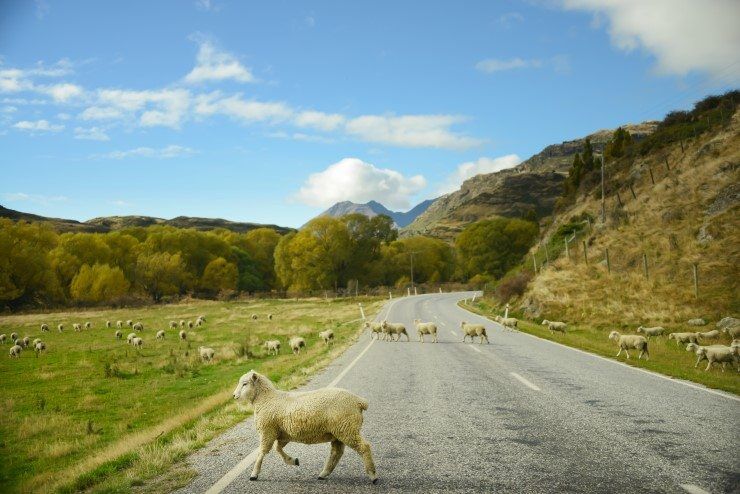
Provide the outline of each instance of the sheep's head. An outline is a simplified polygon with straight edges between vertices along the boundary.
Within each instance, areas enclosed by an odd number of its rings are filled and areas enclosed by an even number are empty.
[[[272,387],[269,379],[253,370],[250,370],[249,372],[241,376],[234,391],[233,395],[235,400],[246,399],[251,403],[253,403],[259,391],[265,387]]]
[[[686,348],[686,351],[694,351],[698,350],[699,346],[693,343],[689,343]]]
[[[668,335],[668,336],[669,341],[671,339],[675,339],[675,335],[676,334],[672,333]]]
[[[636,330],[636,332],[640,333],[641,332],[642,332],[644,328],[643,326],[639,326]]]
[[[544,326],[549,324],[549,321],[545,319],[544,318],[541,324]]]
[[[386,329],[388,326],[387,320],[383,320],[381,324],[381,327],[384,329]]]
[[[611,340],[615,340],[619,339],[620,335],[620,333],[616,331],[612,331],[609,335],[608,338]]]

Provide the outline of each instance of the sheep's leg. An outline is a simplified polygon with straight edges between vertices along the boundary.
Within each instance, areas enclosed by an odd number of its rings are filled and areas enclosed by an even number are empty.
[[[261,470],[262,463],[265,456],[269,453],[272,448],[276,438],[272,436],[262,435],[260,443],[260,449],[258,455],[256,459],[250,476],[250,480],[257,480],[259,474]]]
[[[623,349],[623,348],[620,347],[619,351],[616,356],[617,357],[619,357]]]
[[[698,367],[699,362],[700,364],[701,358],[702,357],[699,357],[696,362],[695,367],[695,368]]]
[[[625,352],[627,359],[630,359],[630,355],[629,354],[628,349],[625,348]]]
[[[424,343],[424,338],[422,333],[419,333],[419,341],[422,343]]]
[[[330,454],[328,458],[322,471],[319,476],[319,480],[323,480],[331,474],[341,458],[343,454],[345,445],[340,440],[335,440],[331,442],[331,449]]]
[[[343,442],[358,453],[362,457],[367,474],[374,485],[377,481],[377,476],[374,462],[372,457],[370,445],[360,436],[359,436]]]
[[[705,372],[709,370],[711,366],[712,361],[710,360],[708,360],[708,363],[706,369],[705,367]]]
[[[294,458],[285,453],[283,449],[290,441],[284,440],[278,440],[276,448],[277,451],[283,459],[286,464],[293,466],[299,466],[299,462],[298,458]]]

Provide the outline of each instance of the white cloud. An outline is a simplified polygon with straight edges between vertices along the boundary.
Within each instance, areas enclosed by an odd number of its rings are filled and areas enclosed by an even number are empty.
[[[514,167],[523,161],[518,155],[514,154],[507,155],[495,158],[482,157],[475,161],[462,163],[456,168],[455,172],[449,175],[444,183],[439,187],[438,192],[444,194],[458,190],[464,181],[477,175],[495,172]]]
[[[591,12],[601,20],[601,16],[608,18],[608,31],[612,42],[617,48],[629,52],[641,47],[657,58],[657,69],[658,73],[684,75],[692,71],[702,71],[730,82],[740,81],[740,68],[737,64],[740,60],[740,30],[737,23],[740,18],[740,3],[736,0],[653,0],[649,1],[635,0],[561,0],[565,9]]]
[[[102,141],[108,141],[109,137],[106,133],[103,128],[96,127],[86,128],[78,127],[74,129],[74,135],[75,139],[89,140]]]
[[[17,111],[18,110],[17,107],[13,106],[4,106],[0,111],[3,113],[13,113]]]
[[[221,6],[216,4],[213,0],[196,0],[194,3],[199,10],[217,12],[220,10]]]
[[[170,145],[163,148],[140,147],[123,151],[113,151],[106,154],[93,156],[96,158],[123,159],[133,157],[142,157],[162,159],[170,159],[178,157],[185,157],[193,155],[196,151],[187,147],[176,145]]]
[[[183,120],[187,115],[190,105],[190,92],[184,89],[167,89],[138,91],[113,89],[98,90],[98,105],[85,110],[81,116],[84,120],[101,119],[109,119],[116,118],[142,111],[139,121],[142,126],[162,126],[178,128]]]
[[[10,93],[15,92],[37,90],[41,92],[47,92],[44,86],[39,87],[35,86],[32,79],[36,77],[61,77],[72,73],[72,64],[68,59],[63,59],[48,67],[42,63],[38,63],[33,67],[29,69],[7,68],[0,68],[0,92]]]
[[[273,123],[289,119],[294,112],[287,104],[280,102],[263,102],[243,99],[240,94],[227,97],[222,97],[220,92],[214,92],[209,94],[201,95],[196,98],[195,109],[196,114],[203,116],[209,116],[215,114],[223,114],[247,123],[265,121]]]
[[[505,27],[509,27],[515,23],[524,21],[524,17],[521,13],[517,12],[509,12],[505,13],[498,17],[497,22],[501,25]]]
[[[346,158],[331,165],[323,171],[310,175],[294,198],[310,206],[327,207],[337,202],[347,200],[360,203],[376,200],[390,208],[399,209],[407,208],[411,205],[409,199],[424,188],[427,184],[425,178],[420,175],[407,177],[394,170],[378,168],[357,158]]]
[[[3,200],[9,202],[32,202],[40,204],[51,204],[49,203],[68,201],[67,197],[58,195],[54,196],[49,196],[37,194],[29,194],[21,192],[15,192],[13,193],[4,193],[0,194]]]
[[[466,149],[482,144],[480,140],[454,133],[450,129],[451,125],[465,121],[464,117],[453,115],[415,115],[389,116],[367,115],[352,119],[346,123],[346,132],[365,141],[407,147],[425,147],[451,149]]]
[[[329,114],[317,111],[304,111],[295,116],[294,123],[300,127],[310,127],[325,131],[330,131],[334,130],[340,126],[345,122],[344,116],[337,114]]]
[[[234,80],[240,82],[255,82],[255,78],[249,69],[243,65],[239,61],[234,55],[224,52],[218,51],[213,44],[213,43],[207,40],[203,40],[200,44],[195,66],[190,73],[186,75],[185,80],[186,82],[195,84],[209,81]]]
[[[121,110],[111,107],[104,107],[92,106],[84,110],[79,116],[82,120],[107,120],[120,118],[123,115]]]
[[[38,132],[57,132],[62,130],[65,128],[64,125],[58,124],[52,124],[48,121],[44,119],[34,121],[30,121],[26,120],[20,121],[14,124],[13,127],[19,130],[33,133]]]
[[[65,103],[74,98],[82,96],[84,91],[80,86],[69,83],[63,83],[54,85],[36,88],[41,92],[49,95],[53,98],[55,102],[61,103]]]
[[[537,59],[532,59],[526,60],[517,57],[509,60],[495,59],[492,58],[483,60],[477,63],[475,67],[480,71],[488,73],[492,73],[500,71],[504,71],[516,69],[533,68],[540,68],[543,64],[541,60]]]

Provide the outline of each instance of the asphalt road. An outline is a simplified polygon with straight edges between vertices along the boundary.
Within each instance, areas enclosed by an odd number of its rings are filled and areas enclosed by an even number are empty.
[[[325,482],[316,479],[329,452],[329,445],[288,444],[285,452],[300,459],[300,467],[286,466],[274,450],[265,459],[259,481],[249,482],[250,462],[245,460],[259,443],[251,420],[239,424],[187,460],[200,473],[181,493],[374,492],[501,492],[531,493],[740,492],[740,401],[735,397],[642,371],[517,332],[505,332],[499,325],[460,309],[455,302],[473,294],[455,293],[402,298],[385,308],[389,321],[406,323],[412,342],[372,341],[367,334],[305,388],[313,389],[333,384],[356,393],[369,401],[362,435],[371,443],[380,481],[375,487],[368,482],[358,455],[348,448],[333,474]],[[458,323],[462,320],[486,323],[491,344],[463,343]],[[439,344],[418,343],[412,322],[415,317],[439,323]],[[233,468],[241,461],[245,469]]]

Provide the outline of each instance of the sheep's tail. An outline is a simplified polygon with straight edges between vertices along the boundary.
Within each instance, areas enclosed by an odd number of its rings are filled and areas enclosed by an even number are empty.
[[[359,398],[358,401],[358,406],[359,404],[360,411],[365,411],[368,409],[369,403],[365,400],[361,398]]]

